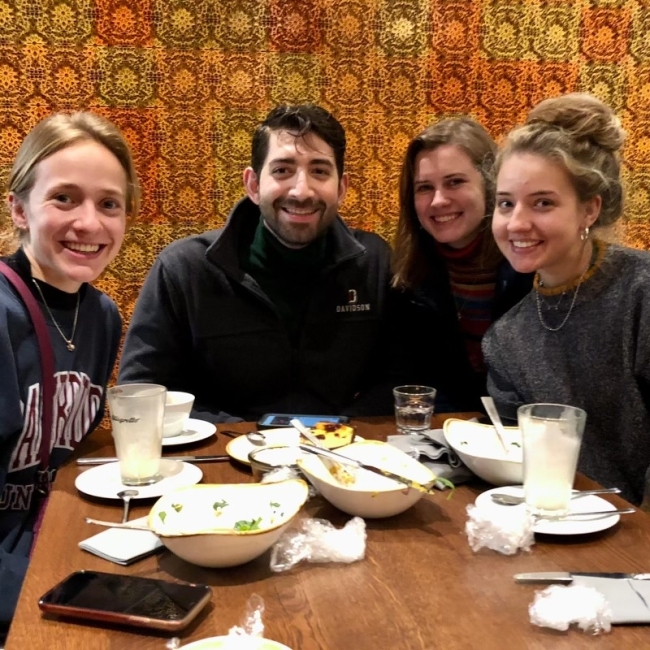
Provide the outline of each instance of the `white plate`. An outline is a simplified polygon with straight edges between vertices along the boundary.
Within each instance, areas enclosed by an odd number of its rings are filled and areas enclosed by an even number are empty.
[[[135,498],[144,498],[157,497],[177,488],[193,485],[199,482],[203,476],[200,468],[191,464],[162,458],[160,468],[163,478],[156,483],[144,486],[127,486],[122,483],[119,470],[119,463],[115,462],[97,466],[83,472],[75,479],[75,485],[79,491],[91,496],[118,499],[117,493],[126,489],[135,489],[139,492]]]
[[[267,441],[267,446],[282,446],[286,445],[290,446],[299,445],[300,435],[298,431],[292,427],[288,428],[268,429],[262,431]],[[255,445],[248,440],[244,434],[231,440],[226,447],[226,453],[236,460],[247,465],[251,464],[248,458],[248,454],[255,449],[260,449],[262,445]]]
[[[163,447],[170,446],[174,446],[188,444],[203,440],[213,435],[216,431],[216,426],[211,423],[205,421],[189,418],[183,431],[177,436],[163,438],[162,443]]]
[[[534,532],[539,533],[558,535],[573,535],[597,532],[607,529],[615,525],[621,519],[619,514],[579,517],[562,521],[540,520],[534,525]],[[523,486],[505,486],[491,489],[479,495],[475,502],[477,506],[501,509],[525,508],[524,504],[513,506],[505,506],[492,501],[491,493],[503,493],[518,496],[523,496]],[[579,512],[615,510],[616,506],[594,494],[582,497],[570,501],[570,512]]]
[[[294,446],[300,444],[300,435],[298,431],[292,427],[287,428],[267,429],[261,431],[267,440],[266,446]],[[226,453],[239,462],[250,466],[250,462],[248,458],[249,453],[254,450],[260,449],[263,445],[255,445],[248,440],[245,434],[233,439],[226,445]],[[365,440],[361,436],[355,435],[352,441],[357,442]],[[344,447],[340,447],[332,451],[337,451]]]
[[[233,636],[220,636],[218,637],[212,637],[193,642],[188,645],[183,645],[180,650],[218,650],[231,647],[239,647],[239,644],[231,646],[233,640]],[[247,642],[243,647],[250,648],[257,650],[292,650],[286,646],[272,640],[259,639],[257,643],[253,644],[252,640]]]

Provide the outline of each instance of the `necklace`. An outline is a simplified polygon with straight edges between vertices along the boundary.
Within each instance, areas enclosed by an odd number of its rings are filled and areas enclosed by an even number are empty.
[[[575,288],[571,303],[566,315],[558,327],[550,327],[545,321],[542,313],[540,296],[537,288],[535,291],[537,310],[540,322],[545,329],[552,332],[556,332],[562,329],[568,320],[573,310],[583,280],[591,265],[589,263],[581,275]],[[544,286],[540,279],[538,283],[540,287]],[[559,306],[559,302],[556,308],[556,310]]]
[[[55,319],[46,301],[42,290],[36,279],[32,278],[32,281],[36,287],[40,295],[48,313],[53,323],[61,336],[67,345],[67,349],[72,352],[76,349],[73,341],[76,330],[78,316],[80,303],[80,291],[77,292],[77,299],[73,324],[70,340],[65,336],[61,328]]]

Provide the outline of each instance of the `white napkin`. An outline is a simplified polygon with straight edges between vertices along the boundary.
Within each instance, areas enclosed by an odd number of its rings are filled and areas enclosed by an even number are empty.
[[[611,607],[613,624],[633,624],[650,623],[650,581],[627,579],[621,579],[587,576],[573,576],[573,585],[587,586],[596,589],[605,597]]]
[[[164,545],[154,533],[147,531],[110,528],[78,543],[78,547],[109,561],[122,565],[128,565],[155,552]],[[133,520],[129,523],[146,525],[147,517]]]

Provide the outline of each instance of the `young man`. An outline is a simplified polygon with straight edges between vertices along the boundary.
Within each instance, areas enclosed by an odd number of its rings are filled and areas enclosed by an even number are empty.
[[[251,165],[242,175],[247,196],[234,207],[224,228],[177,241],[161,252],[144,284],[126,338],[119,376],[120,383],[153,382],[196,395],[193,417],[215,422],[256,419],[266,413],[327,414],[384,414],[393,411],[387,374],[387,319],[390,272],[389,247],[378,235],[348,228],[337,214],[349,181],[344,171],[345,133],[339,122],[325,110],[315,105],[281,106],[271,111],[253,136]]]

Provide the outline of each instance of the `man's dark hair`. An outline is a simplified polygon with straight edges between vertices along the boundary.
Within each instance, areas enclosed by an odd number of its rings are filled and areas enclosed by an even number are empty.
[[[304,138],[307,134],[312,133],[320,138],[333,149],[337,171],[340,179],[343,175],[346,144],[345,133],[343,127],[333,115],[321,107],[313,104],[301,104],[299,105],[282,105],[273,109],[255,131],[252,142],[251,166],[255,174],[259,177],[268,154],[270,133],[274,131],[285,131],[299,139]]]

